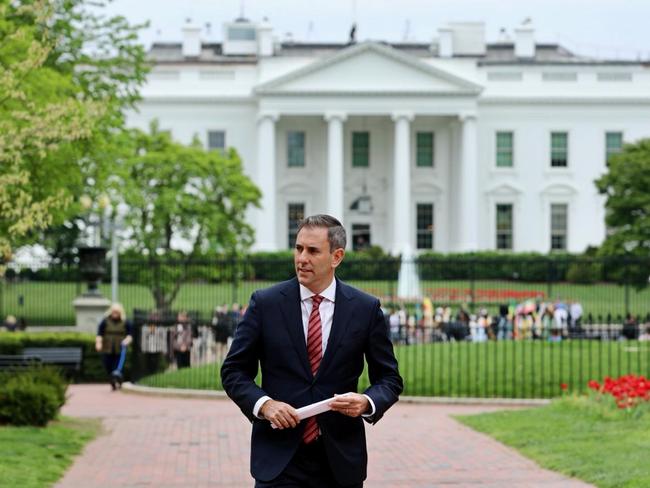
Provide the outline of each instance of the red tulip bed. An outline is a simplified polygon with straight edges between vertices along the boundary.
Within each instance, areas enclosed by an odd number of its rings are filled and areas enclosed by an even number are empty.
[[[621,376],[617,379],[613,379],[607,376],[602,383],[602,384],[595,380],[588,381],[588,387],[601,395],[611,395],[615,400],[617,407],[621,409],[632,409],[642,403],[650,402],[650,380],[641,375],[636,375],[631,374]]]

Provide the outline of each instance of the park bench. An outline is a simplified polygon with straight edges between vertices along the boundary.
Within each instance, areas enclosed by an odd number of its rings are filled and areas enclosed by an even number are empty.
[[[35,358],[43,364],[49,364],[58,365],[75,370],[80,375],[83,361],[83,352],[81,347],[33,347],[31,348],[25,348],[21,354],[28,359]]]
[[[14,355],[8,355],[4,354],[0,356],[0,370],[20,369],[35,365],[41,363],[40,359],[36,357],[27,357],[22,354]]]

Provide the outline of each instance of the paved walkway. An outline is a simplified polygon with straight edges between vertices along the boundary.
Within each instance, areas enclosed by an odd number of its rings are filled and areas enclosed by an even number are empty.
[[[112,487],[251,487],[253,483],[248,471],[250,425],[234,404],[226,400],[164,398],[111,392],[107,385],[72,385],[70,389],[70,397],[62,412],[67,416],[103,418],[104,434],[88,445],[57,487],[63,488]],[[369,450],[369,475],[365,487],[527,487],[585,487],[589,485],[540,468],[514,451],[455,422],[449,415],[495,410],[502,407],[402,404],[397,403],[377,426],[367,427]]]

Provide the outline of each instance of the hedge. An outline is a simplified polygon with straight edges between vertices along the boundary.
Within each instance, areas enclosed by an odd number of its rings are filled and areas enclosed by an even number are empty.
[[[537,253],[506,253],[491,251],[443,254],[437,253],[424,253],[417,257],[421,278],[427,280],[499,280],[508,279],[531,282],[566,282],[584,284],[602,282],[625,283],[632,273],[637,272],[647,278],[648,261],[619,257],[606,258],[564,253],[543,254]]]

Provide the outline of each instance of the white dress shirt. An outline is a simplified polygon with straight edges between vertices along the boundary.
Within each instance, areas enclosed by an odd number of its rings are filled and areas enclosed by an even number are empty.
[[[319,307],[322,329],[322,351],[324,356],[327,347],[332,325],[334,312],[336,291],[336,281],[334,278],[329,286],[319,294],[323,299]],[[301,311],[304,335],[305,335],[305,344],[307,344],[309,320],[312,308],[314,293],[306,287],[299,283],[301,300]],[[261,407],[266,401],[272,399],[268,396],[262,396],[255,404],[253,410],[253,415],[259,418],[263,418],[258,415]],[[375,404],[369,396],[365,395],[368,400],[371,408],[371,413],[361,415],[368,418],[375,414]]]

